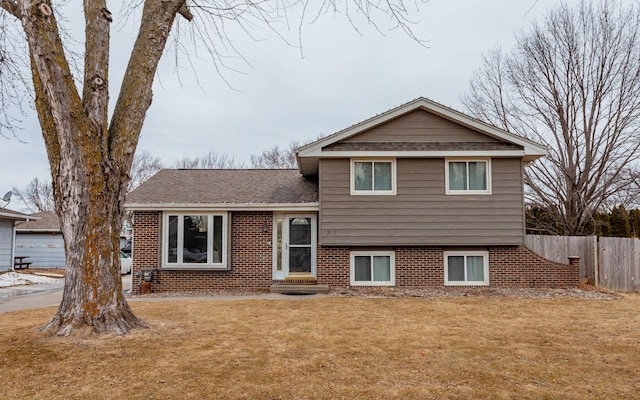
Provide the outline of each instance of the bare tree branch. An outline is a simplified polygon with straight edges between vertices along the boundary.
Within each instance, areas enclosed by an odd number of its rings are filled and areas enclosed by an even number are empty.
[[[152,156],[148,151],[143,151],[135,154],[130,174],[131,176],[127,191],[130,192],[143,183],[164,167],[160,158],[156,156]]]
[[[21,10],[19,9],[18,2],[14,0],[0,0],[0,4],[1,8],[5,10],[12,15],[18,19],[22,18]]]
[[[211,150],[203,156],[195,157],[191,157],[185,156],[175,162],[173,166],[174,168],[187,169],[226,169],[243,168],[242,164],[236,162],[234,158],[226,154],[221,154]]]
[[[469,90],[462,100],[469,112],[483,120],[542,143],[549,147],[549,156],[526,169],[527,200],[530,205],[545,209],[549,214],[553,226],[559,225],[565,234],[587,234],[595,212],[603,208],[622,192],[633,193],[633,170],[637,171],[640,158],[640,12],[637,6],[623,7],[614,1],[595,5],[584,1],[574,9],[561,5],[550,11],[542,21],[531,26],[530,30],[518,36],[516,47],[506,56],[497,48],[484,56],[482,66],[471,82]]]
[[[44,180],[42,180],[36,177],[32,179],[28,185],[22,190],[15,187],[13,189],[14,195],[20,198],[29,211],[33,213],[38,212],[51,211],[55,210],[53,191],[51,182]]]
[[[263,151],[260,155],[252,155],[250,159],[250,164],[252,168],[271,169],[293,169],[297,168],[297,163],[296,152],[300,145],[299,141],[295,141],[290,143],[288,148],[282,148],[275,146],[268,150]]]

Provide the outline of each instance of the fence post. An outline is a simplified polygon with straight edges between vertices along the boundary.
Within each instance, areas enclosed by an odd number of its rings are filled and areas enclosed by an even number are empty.
[[[582,278],[580,275],[580,257],[578,256],[569,256],[568,258],[569,264],[573,269],[577,271],[578,278],[578,282],[576,283],[581,283]]]
[[[600,260],[599,253],[598,236],[591,236],[593,237],[592,248],[593,253],[594,273],[594,281],[595,287],[599,287]]]

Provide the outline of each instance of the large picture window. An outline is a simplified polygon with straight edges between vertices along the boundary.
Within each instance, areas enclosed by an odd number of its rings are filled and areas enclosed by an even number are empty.
[[[395,194],[396,173],[395,170],[395,160],[351,160],[351,194]]]
[[[163,266],[173,268],[225,268],[226,264],[227,218],[226,214],[172,213],[165,213],[163,235]]]
[[[351,286],[395,286],[395,264],[393,252],[351,252],[350,268]]]
[[[489,285],[488,252],[484,251],[474,252],[457,252],[445,252],[444,256],[445,262],[445,285],[456,286],[472,286]]]
[[[446,194],[491,194],[490,168],[490,164],[489,160],[446,160]]]

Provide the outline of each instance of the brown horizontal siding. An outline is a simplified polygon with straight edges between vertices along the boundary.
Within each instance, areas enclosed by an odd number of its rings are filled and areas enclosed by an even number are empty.
[[[494,223],[499,226],[505,224],[510,224],[522,217],[518,212],[511,212],[503,214],[496,212],[492,212],[482,216],[472,215],[472,213],[457,213],[454,215],[434,215],[432,218],[432,223],[444,224],[465,222],[470,224],[469,220],[473,217],[473,224],[479,224]],[[389,226],[401,224],[402,229],[425,229],[422,225],[416,224],[415,220],[418,213],[406,213],[403,215],[394,215],[393,221],[389,222],[389,217],[384,215],[364,215],[351,214],[348,220],[359,224],[363,227],[374,229],[378,228],[374,225],[385,223]],[[334,215],[325,217],[324,222],[327,229],[333,224],[336,226],[341,223],[348,214]],[[501,217],[505,216],[497,221],[497,217]]]
[[[452,122],[423,110],[416,110],[405,115],[392,120],[386,123],[359,134],[354,137],[344,140],[344,142],[439,142],[445,143],[448,142],[452,143],[459,142],[496,142],[498,140]]]
[[[350,195],[349,159],[321,160],[320,223],[320,242],[322,246],[413,245],[519,245],[523,243],[524,225],[521,159],[492,159],[492,195],[445,195],[444,159],[397,159],[397,196],[384,196]]]
[[[412,195],[402,194],[398,189],[398,195],[379,196],[361,195],[347,195],[339,194],[335,195],[323,194],[322,198],[332,196],[332,199],[322,203],[322,207],[354,209],[385,209],[389,207],[391,202],[394,208],[405,209],[441,209],[445,210],[454,209],[464,210],[469,208],[470,205],[477,205],[481,204],[485,209],[502,209],[512,207],[521,207],[520,205],[510,204],[521,200],[521,197],[516,195],[502,195],[499,203],[494,199],[498,194],[488,195],[465,196],[459,195],[448,195],[445,200],[440,196],[433,193],[426,194]],[[407,197],[405,200],[401,197]]]

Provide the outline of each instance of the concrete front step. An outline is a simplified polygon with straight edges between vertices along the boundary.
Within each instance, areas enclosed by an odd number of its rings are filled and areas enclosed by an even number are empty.
[[[321,293],[325,294],[329,292],[329,285],[322,285],[298,284],[276,283],[271,286],[270,291],[271,293],[290,294],[296,295],[305,294],[312,294]]]

